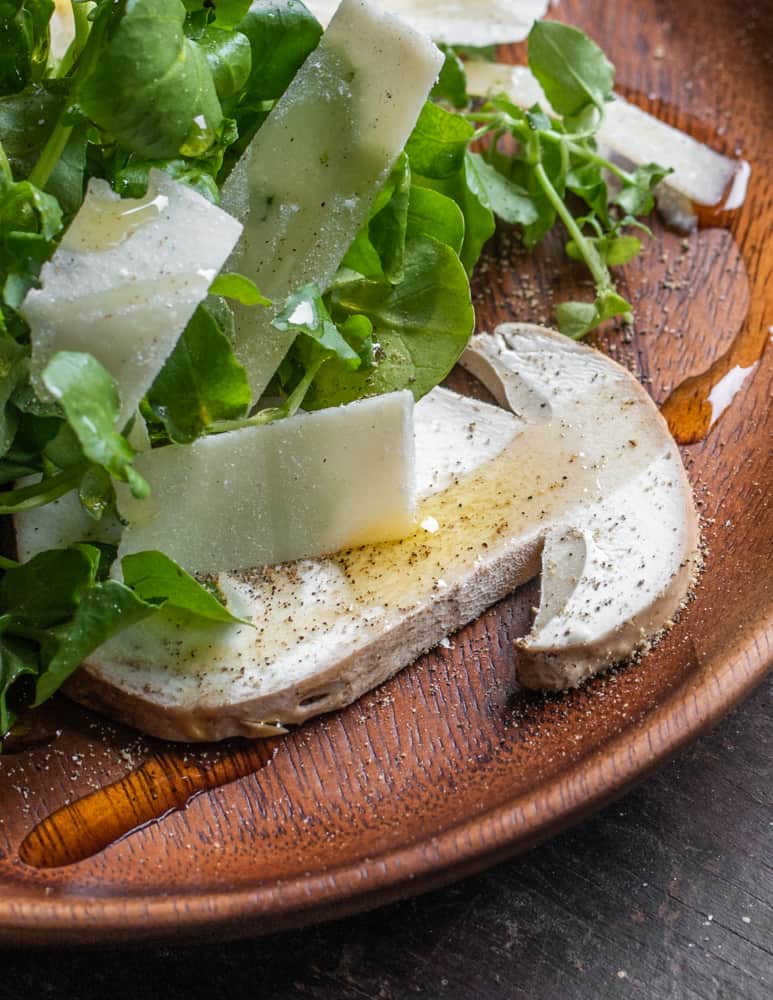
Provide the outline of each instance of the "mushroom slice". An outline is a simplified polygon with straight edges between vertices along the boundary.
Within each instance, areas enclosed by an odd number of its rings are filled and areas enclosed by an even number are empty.
[[[539,572],[542,557],[544,593],[533,631],[520,643],[519,677],[527,686],[568,687],[628,654],[663,628],[685,598],[699,564],[697,520],[678,452],[649,396],[629,373],[595,350],[534,326],[507,326],[475,338],[463,361],[512,412],[435,388],[414,410],[419,505],[416,530],[404,539],[239,573],[219,573],[217,583],[233,614],[254,624],[204,627],[167,612],[123,632],[99,649],[68,682],[74,698],[153,734],[172,739],[209,740],[254,733],[254,722],[288,725],[351,703]]]
[[[540,605],[531,632],[515,644],[519,648],[518,678],[526,687],[558,690],[576,686],[592,674],[646,646],[668,624],[684,602],[699,568],[699,530],[691,492],[675,443],[651,399],[632,376],[609,359],[569,339],[534,327],[515,324],[499,326],[495,334],[474,337],[461,362],[480,379],[503,405],[555,426],[556,433],[607,441],[609,445],[598,469],[602,491],[546,532],[543,551]],[[585,462],[588,457],[579,451],[576,461]]]

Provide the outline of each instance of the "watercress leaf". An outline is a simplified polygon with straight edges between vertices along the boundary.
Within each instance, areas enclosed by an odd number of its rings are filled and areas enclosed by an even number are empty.
[[[4,150],[14,176],[17,180],[26,177],[34,165],[35,161],[47,138],[64,104],[64,95],[39,85],[32,85],[17,94],[0,97],[0,133]]]
[[[631,215],[645,215],[650,213],[654,206],[654,197],[649,189],[635,185],[624,185],[616,195],[613,200],[623,211]]]
[[[10,615],[14,623],[43,628],[65,621],[71,616],[84,594],[95,581],[99,562],[99,552],[92,546],[85,545],[41,552],[25,563],[6,570],[0,583],[0,608],[4,614]]]
[[[213,161],[209,158],[188,159],[181,157],[164,160],[149,160],[130,157],[127,161],[113,176],[113,186],[115,191],[123,197],[140,198],[147,192],[150,170],[155,169],[162,170],[174,179],[186,184],[214,204],[219,201],[219,190],[214,176],[220,168],[220,157]]]
[[[20,181],[7,188],[0,198],[0,269],[33,280],[37,272],[37,265],[49,257],[53,249],[52,241],[62,227],[62,210],[56,198],[42,191],[28,181]],[[4,287],[4,300],[15,309],[22,289],[6,281]]]
[[[0,142],[0,197],[13,185],[13,176],[9,160]]]
[[[14,440],[18,423],[18,412],[14,406],[9,405],[12,394],[16,388],[25,377],[27,372],[26,362],[27,350],[10,337],[0,335],[0,456],[5,455]]]
[[[202,4],[205,8],[210,9],[214,8],[214,23],[220,28],[231,29],[236,27],[245,16],[251,5],[251,0],[215,0],[211,3],[207,0]],[[198,3],[194,0],[194,6],[202,6],[201,0]],[[190,3],[186,0],[186,6],[191,7]]]
[[[631,305],[613,289],[606,289],[598,295],[595,303],[599,324],[607,319],[620,315],[626,317],[630,317]]]
[[[537,221],[539,213],[534,199],[526,190],[505,177],[483,159],[480,154],[468,152],[466,157],[468,186],[480,201],[506,222],[528,226]]]
[[[534,105],[531,109],[527,110],[525,114],[527,124],[532,131],[552,131],[550,130],[560,131],[560,123],[552,121],[550,117],[542,111],[538,105]]]
[[[373,362],[373,325],[369,317],[361,314],[355,314],[347,317],[341,325],[340,331],[345,340],[356,350],[360,358],[361,365],[367,367]]]
[[[471,274],[479,258],[483,246],[493,233],[495,228],[494,214],[490,208],[482,202],[474,190],[476,181],[464,156],[461,168],[448,177],[437,179],[413,175],[414,182],[438,192],[453,200],[461,211],[464,219],[464,235],[462,248],[459,255],[468,275]]]
[[[570,301],[559,303],[556,309],[556,315],[559,331],[572,339],[578,339],[585,335],[596,323],[597,314],[595,304],[583,302]]]
[[[385,276],[381,259],[371,240],[367,224],[357,234],[342,260],[341,267],[355,272],[371,280],[384,280]]]
[[[115,493],[112,479],[108,472],[102,467],[97,465],[90,465],[84,473],[78,488],[78,496],[83,509],[95,520],[100,520],[106,513],[115,509]]]
[[[649,214],[654,206],[653,190],[662,179],[672,171],[653,162],[637,167],[633,175],[633,183],[624,185],[615,197],[614,202],[626,213],[632,216]]]
[[[370,240],[380,259],[384,277],[393,284],[401,281],[403,276],[403,263],[411,180],[409,162],[406,154],[401,153],[391,172],[389,180],[389,196],[383,205],[379,205],[377,200],[377,208],[372,214],[367,227]]]
[[[430,94],[431,98],[435,100],[444,100],[454,107],[463,108],[467,106],[469,100],[466,87],[466,76],[463,63],[453,46],[441,44],[439,47],[446,56],[437,81]]]
[[[88,459],[108,470],[115,478],[128,482],[134,496],[143,497],[149,493],[149,486],[132,467],[134,451],[124,437],[113,428],[119,412],[118,392],[111,376],[91,354],[62,351],[53,356],[42,373],[42,380],[48,390],[60,404]]]
[[[209,290],[210,295],[219,296],[232,299],[246,306],[271,306],[271,300],[262,295],[256,284],[250,279],[243,275],[233,272],[222,273],[216,277]]]
[[[155,607],[141,598],[128,587],[116,580],[107,580],[94,584],[85,594],[75,610],[70,622],[59,628],[52,637],[53,655],[43,652],[44,663],[37,680],[33,707],[37,707],[53,695],[88,655],[118,632],[142,620],[155,612]]]
[[[528,60],[530,69],[539,82],[551,106],[562,116],[577,116],[590,104],[601,110],[611,95],[614,77],[614,68],[597,45],[580,30],[556,21],[536,21],[528,35]]]
[[[245,414],[251,400],[249,386],[244,368],[235,357],[231,343],[208,308],[202,305],[197,308],[174,349],[156,378],[147,396],[152,411],[164,425],[170,438],[179,443],[190,442],[202,434],[215,421],[223,419],[237,419]]]
[[[59,469],[66,469],[85,464],[85,456],[79,440],[72,427],[64,420],[43,420],[38,422],[38,429],[42,423],[41,435],[48,433],[48,427],[52,425],[56,427],[55,431],[42,445],[40,449],[44,457]]]
[[[73,216],[82,204],[84,192],[86,161],[87,135],[88,126],[84,123],[73,130],[45,185],[46,191],[57,200],[65,216]]]
[[[360,366],[360,356],[347,342],[331,318],[317,285],[312,283],[301,288],[288,297],[285,306],[271,324],[279,330],[285,332],[294,330],[307,336],[326,354],[335,355],[348,368],[355,369]],[[311,356],[316,357],[318,352],[314,350]]]
[[[48,23],[54,8],[52,0],[4,0],[0,7],[0,94],[13,94],[22,90],[30,81],[39,79],[44,73],[48,46]]]
[[[533,105],[529,110],[525,110],[518,106],[505,94],[494,94],[486,103],[482,110],[486,112],[498,112],[494,125],[505,130],[520,129],[523,125],[533,131],[539,121],[542,125],[546,119],[549,127],[551,120],[541,112],[538,105]]]
[[[604,289],[593,303],[579,302],[566,302],[558,305],[556,311],[559,330],[573,339],[579,339],[606,320],[618,315],[629,316],[631,305],[612,289]]]
[[[239,31],[225,30],[213,25],[205,29],[196,42],[205,55],[214,83],[218,98],[222,100],[233,96],[241,92],[249,78],[251,66],[251,46],[246,36]]]
[[[252,51],[251,71],[245,87],[242,102],[254,107],[256,102],[276,99],[282,95],[299,68],[309,54],[317,45],[322,32],[321,26],[300,0],[254,0],[245,15],[238,23],[238,30],[248,37]]]
[[[332,316],[340,323],[347,314],[364,314],[372,322],[375,359],[374,365],[355,371],[348,370],[334,358],[328,361],[319,372],[303,405],[318,408],[407,387],[419,398],[441,381],[456,362],[472,331],[474,317],[467,278],[458,256],[447,245],[425,237],[406,241],[405,273],[403,281],[396,286],[357,278],[335,284],[330,293]]]
[[[634,181],[638,186],[648,188],[651,190],[667,176],[673,172],[674,169],[652,162],[638,166],[633,173]]]
[[[2,739],[6,736],[16,720],[17,715],[14,709],[18,687],[17,682],[25,678],[34,679],[38,673],[38,657],[37,650],[33,644],[9,635],[0,635],[0,751],[2,751]]]
[[[576,115],[568,115],[564,117],[561,123],[561,130],[580,136],[585,139],[597,131],[601,121],[601,113],[595,104],[588,104]]]
[[[63,424],[63,420],[47,417],[40,417],[35,414],[20,410],[18,424],[12,452],[17,454],[34,455],[42,456],[43,451],[56,435]],[[17,394],[14,394],[13,400],[18,410]]]
[[[410,161],[411,170],[428,178],[441,179],[448,178],[462,169],[467,148],[474,132],[473,126],[463,118],[428,101],[424,106],[405,148]]]
[[[302,330],[302,342],[308,343],[310,339],[315,350],[310,354],[310,360],[319,356],[317,352],[321,351],[325,356],[334,357],[345,367],[350,370],[355,370],[361,367],[362,359],[358,351],[354,350],[333,321],[324,321],[321,325],[310,332]]]
[[[21,453],[11,449],[0,462],[0,485],[6,485],[28,475],[40,472],[42,468],[38,455]]]
[[[636,237],[627,235],[608,238],[604,256],[606,263],[610,266],[618,266],[623,264],[635,257],[640,252],[641,246],[641,241]]]
[[[461,253],[465,232],[465,218],[455,201],[435,189],[415,185],[411,186],[406,231],[407,238],[427,236],[449,245],[457,255]]]
[[[158,551],[146,551],[123,556],[121,564],[125,584],[141,599],[157,606],[166,606],[181,610],[204,620],[225,623],[239,622],[213,594],[166,555]]]
[[[608,205],[609,199],[607,187],[602,174],[601,168],[597,163],[585,161],[571,166],[566,178],[566,187],[584,201],[605,227],[609,225],[609,218]]]
[[[233,344],[235,333],[235,321],[233,309],[225,297],[213,294],[209,294],[203,304],[206,308],[227,338]],[[250,302],[246,304],[254,304]]]
[[[407,220],[407,193],[410,188],[410,170],[406,155],[402,152],[375,199],[368,219],[356,236],[342,260],[341,267],[354,271],[372,280],[399,280],[405,237],[405,227]]]
[[[85,114],[102,129],[112,134],[122,147],[148,158],[172,158],[179,154],[196,156],[205,153],[213,143],[223,115],[205,53],[184,33],[185,9],[180,0],[123,0],[115,4],[104,4],[97,8],[97,15],[82,61],[86,68],[78,77],[76,97]]]

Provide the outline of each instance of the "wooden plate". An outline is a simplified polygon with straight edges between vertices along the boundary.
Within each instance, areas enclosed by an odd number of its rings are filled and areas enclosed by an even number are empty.
[[[389,683],[347,710],[307,725],[278,743],[181,750],[136,736],[60,701],[46,743],[0,760],[0,941],[49,944],[119,940],[235,937],[337,916],[442,884],[534,844],[617,795],[713,723],[760,680],[770,659],[772,597],[769,432],[773,354],[768,350],[752,371],[773,321],[770,95],[773,82],[767,41],[773,36],[771,9],[727,2],[609,4],[601,0],[566,0],[551,12],[593,33],[618,67],[618,85],[633,99],[723,151],[745,156],[754,166],[746,204],[727,224],[685,238],[662,230],[625,272],[623,288],[635,301],[636,334],[611,330],[600,345],[635,370],[660,403],[683,377],[703,372],[745,330],[745,346],[723,363],[741,389],[706,438],[683,451],[705,518],[707,566],[695,600],[666,640],[646,659],[563,697],[537,698],[517,690],[511,639],[526,629],[537,585],[526,587]],[[562,259],[559,240],[531,257],[504,231],[492,243],[489,269],[475,287],[481,329],[506,318],[549,320],[555,297],[569,293],[578,277]],[[228,781],[154,823],[151,818],[183,804],[194,790]],[[688,424],[712,409],[693,382],[694,408]],[[48,868],[22,862],[26,861],[67,862]],[[118,835],[143,823],[145,827],[111,844]]]

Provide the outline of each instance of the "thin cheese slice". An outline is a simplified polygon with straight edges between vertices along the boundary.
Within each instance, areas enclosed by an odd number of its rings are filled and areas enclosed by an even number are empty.
[[[236,243],[242,228],[240,223],[196,193],[159,170],[151,170],[147,195],[140,199],[120,199],[104,180],[92,179],[84,201],[52,259],[41,268],[41,288],[31,290],[20,309],[31,327],[32,365],[41,396],[46,394],[38,376],[53,354],[61,349],[92,353],[116,380],[122,402],[117,426],[124,426],[153,382],[197,306]]]
[[[23,563],[45,550],[63,548],[77,542],[97,542],[117,545],[121,536],[122,526],[115,516],[105,515],[99,520],[90,517],[81,504],[77,491],[73,490],[43,507],[34,508],[17,514],[13,517],[17,558]],[[39,480],[39,476],[30,476],[18,481],[17,486],[27,486]]]
[[[547,0],[385,0],[383,8],[403,18],[419,30],[440,42],[473,46],[484,46],[521,41],[526,37],[534,21],[542,17],[547,9]],[[307,0],[307,5],[323,23],[330,18],[338,5],[338,0]]]
[[[406,390],[261,425],[200,439],[189,446],[168,446],[142,454],[135,465],[151,486],[151,497],[138,501],[123,487],[118,492],[119,512],[128,522],[118,555],[159,548],[190,572],[207,573],[241,569],[329,553],[346,547],[403,537],[414,529],[416,502],[412,394]]]
[[[228,267],[249,276],[279,309],[292,291],[312,280],[325,289],[367,216],[372,203],[409,136],[444,58],[429,40],[364,0],[344,0],[316,50],[310,55],[230,175],[221,192],[222,207],[244,221],[245,230]],[[247,372],[255,400],[260,396],[293,341],[294,333],[281,333],[271,326],[272,310],[237,307],[235,349]]]

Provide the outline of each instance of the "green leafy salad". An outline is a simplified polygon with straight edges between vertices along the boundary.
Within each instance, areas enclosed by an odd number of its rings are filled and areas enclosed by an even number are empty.
[[[41,285],[41,269],[61,245],[96,178],[122,199],[143,199],[156,170],[217,205],[225,182],[319,41],[323,29],[299,0],[108,0],[73,3],[66,45],[52,31],[53,0],[0,0],[0,485],[0,515],[17,515],[73,494],[92,521],[115,517],[117,487],[142,501],[152,490],[133,464],[139,447],[185,446],[204,436],[285,419],[300,409],[315,410],[405,388],[418,399],[449,374],[473,329],[469,279],[498,220],[515,227],[530,248],[559,221],[566,228],[568,256],[586,263],[596,288],[593,301],[560,303],[555,320],[563,333],[578,338],[612,316],[628,316],[630,307],[617,291],[609,269],[635,256],[641,244],[630,232],[653,207],[653,188],[668,172],[653,163],[629,173],[601,156],[594,139],[613,85],[613,66],[582,32],[556,22],[536,22],[529,35],[529,64],[555,112],[520,108],[504,97],[477,102],[467,94],[463,59],[486,55],[447,47],[437,84],[332,279],[305,281],[281,301],[233,268],[210,277],[207,290],[137,408],[125,421],[118,386],[100,361],[81,349],[58,350],[36,371],[24,300]],[[49,699],[88,654],[120,630],[168,607],[208,622],[235,621],[209,584],[196,579],[159,551],[126,554],[115,573],[116,545],[91,541],[41,551],[24,562],[0,555],[0,739],[11,730],[21,711]],[[234,345],[235,315],[269,310],[271,329],[290,343],[257,403]],[[5,553],[14,551],[8,518]]]

